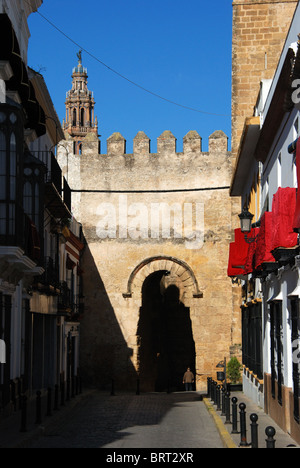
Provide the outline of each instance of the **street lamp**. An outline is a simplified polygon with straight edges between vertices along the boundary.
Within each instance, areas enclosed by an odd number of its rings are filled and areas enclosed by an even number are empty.
[[[247,208],[244,208],[242,213],[239,215],[241,228],[241,232],[244,233],[244,237],[246,242],[250,244],[257,240],[257,236],[253,237],[248,237],[248,234],[251,232],[252,228],[252,221],[254,216],[253,214],[249,212]]]

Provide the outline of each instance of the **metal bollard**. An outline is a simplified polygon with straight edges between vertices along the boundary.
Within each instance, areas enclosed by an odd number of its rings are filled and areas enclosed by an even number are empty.
[[[222,400],[220,400],[221,394],[221,386],[219,385],[217,385],[217,395],[216,399],[217,405],[217,411],[221,411],[220,401]]]
[[[65,406],[65,384],[63,380],[61,383],[61,406]]]
[[[215,380],[213,383],[213,397],[214,405],[218,404],[217,403],[217,383]]]
[[[56,383],[55,387],[54,400],[54,410],[57,411],[58,409],[59,393],[59,387]]]
[[[114,379],[112,379],[111,382],[111,396],[115,396],[114,381]]]
[[[137,379],[137,384],[136,395],[140,395],[140,381],[141,380]]]
[[[258,418],[257,414],[254,413],[250,415],[251,425],[251,445],[253,449],[257,449],[258,447],[258,423],[257,425]]]
[[[52,404],[52,389],[49,387],[47,391],[47,411],[46,416],[51,416],[52,414],[52,408],[51,410]]]
[[[20,432],[27,432],[27,399],[26,395],[22,395],[21,398],[21,405],[22,403],[21,410],[21,425]]]
[[[232,434],[237,434],[239,433],[237,425],[237,405],[238,399],[235,397],[233,397],[232,400]]]
[[[225,393],[226,391],[224,386],[222,386],[221,393],[222,393],[221,397],[222,401],[222,409],[221,416],[225,416],[226,415],[225,410]]]
[[[225,394],[225,414],[226,418],[225,420],[225,424],[229,424],[231,423],[230,418],[230,393],[228,390]]]
[[[240,410],[240,432],[241,436],[240,441],[240,446],[248,446],[246,432],[247,432],[246,427],[246,413],[245,408],[246,410],[246,405],[243,403],[242,402],[239,406]]]
[[[40,424],[42,422],[41,417],[41,391],[37,391],[36,394],[36,419],[35,423],[38,424]]]
[[[207,397],[210,398],[211,394],[211,379],[209,376],[207,379]]]
[[[70,401],[70,395],[71,383],[69,375],[67,378],[66,393],[66,401]]]
[[[213,403],[214,399],[214,382],[212,378],[211,383],[211,397],[210,399]]]
[[[266,444],[266,448],[269,448],[274,449],[275,447],[275,441],[274,437],[276,433],[276,431],[274,427],[270,426],[268,426],[265,431],[266,437],[267,435]]]

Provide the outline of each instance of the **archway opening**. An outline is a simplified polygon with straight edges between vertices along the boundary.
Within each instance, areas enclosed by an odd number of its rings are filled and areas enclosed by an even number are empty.
[[[143,283],[142,292],[142,303],[137,331],[138,341],[138,356],[140,383],[142,391],[183,391],[182,377],[188,366],[195,372],[195,346],[189,308],[184,305],[180,299],[180,290],[176,284],[166,284],[165,278],[168,272],[161,270],[149,275]]]

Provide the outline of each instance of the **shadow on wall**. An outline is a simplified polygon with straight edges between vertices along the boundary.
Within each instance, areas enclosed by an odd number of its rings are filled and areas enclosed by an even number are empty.
[[[83,293],[85,297],[85,311],[81,323],[81,363],[80,361],[81,374],[86,385],[92,385],[104,390],[110,389],[114,379],[115,389],[136,389],[137,373],[131,361],[132,351],[127,345],[117,320],[111,303],[96,265],[92,254],[87,244],[83,258]]]
[[[162,284],[165,271],[157,271],[149,276],[144,282],[142,289],[142,306],[140,310],[140,317],[137,330],[140,385],[142,391],[178,391],[183,390],[182,377],[188,366],[195,371],[195,348],[190,317],[190,311],[180,300],[180,292],[177,286],[171,285],[164,290]]]

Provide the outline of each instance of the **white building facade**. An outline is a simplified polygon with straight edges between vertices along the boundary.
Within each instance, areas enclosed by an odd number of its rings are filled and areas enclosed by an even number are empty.
[[[244,391],[270,414],[279,425],[299,441],[300,437],[300,414],[299,410],[300,384],[300,307],[300,256],[299,239],[300,225],[298,221],[300,172],[300,102],[298,90],[300,83],[300,39],[299,35],[300,9],[298,4],[274,79],[262,81],[254,115],[246,120],[231,188],[231,196],[241,196],[241,209],[253,214],[252,231],[245,236],[240,229],[235,232],[235,239],[230,248],[228,275],[240,283],[242,288],[243,380]]]

